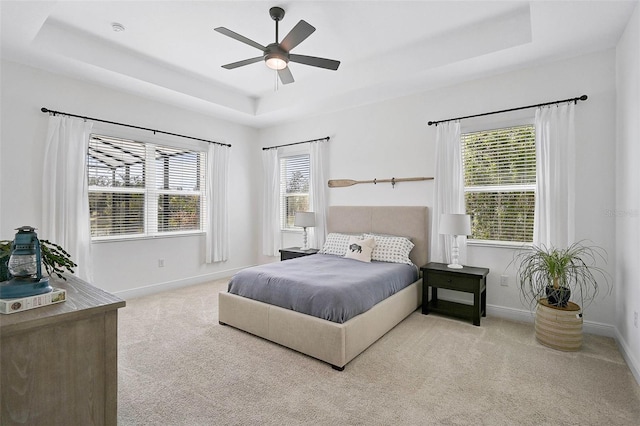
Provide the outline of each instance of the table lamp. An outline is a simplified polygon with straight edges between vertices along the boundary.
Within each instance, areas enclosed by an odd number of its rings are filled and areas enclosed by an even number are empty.
[[[11,247],[11,253],[8,263],[8,271],[13,278],[7,281],[0,283],[0,298],[7,299],[37,295],[51,292],[52,288],[49,284],[48,276],[43,278],[41,268],[41,247],[34,228],[29,226],[23,226],[18,229]]]
[[[461,269],[463,266],[459,264],[459,254],[458,237],[461,235],[471,235],[471,229],[470,216],[466,214],[441,214],[440,219],[440,234],[451,235],[453,236],[453,243],[451,257],[451,264],[446,265],[450,268],[455,269]]]
[[[315,226],[315,212],[295,212],[294,226],[301,227],[303,228],[303,245],[302,250],[308,250],[307,236],[307,232],[306,228]]]

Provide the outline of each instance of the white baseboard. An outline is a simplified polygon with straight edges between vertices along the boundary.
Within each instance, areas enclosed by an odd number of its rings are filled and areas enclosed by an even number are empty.
[[[494,305],[487,305],[487,315],[494,316],[519,322],[534,323],[535,319],[535,313],[526,310],[506,307]]]
[[[620,351],[636,380],[636,381],[640,386],[640,363],[632,354],[625,341],[620,334],[616,328],[616,340]]]
[[[535,319],[535,313],[531,311],[520,309],[511,308],[493,305],[487,305],[487,314],[502,318],[508,319],[516,321],[534,323]],[[594,334],[613,338],[617,340],[617,331],[613,325],[584,320],[583,323],[583,331],[588,334]]]
[[[614,338],[617,339],[617,331],[615,326],[607,324],[597,322],[587,321],[583,321],[583,329],[586,333],[591,334]]]
[[[173,281],[164,282],[136,288],[115,292],[112,293],[125,300],[133,298],[145,296],[161,292],[203,283],[228,277],[230,277],[239,271],[247,267],[242,267],[240,268],[230,269],[209,274],[201,275]]]

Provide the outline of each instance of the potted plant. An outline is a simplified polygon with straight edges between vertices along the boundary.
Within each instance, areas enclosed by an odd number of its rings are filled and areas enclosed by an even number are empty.
[[[66,271],[70,273],[74,273],[73,268],[78,265],[71,260],[70,255],[60,246],[47,240],[40,240],[41,253],[42,263],[48,275],[54,274],[60,278],[66,280],[62,274]],[[4,281],[10,278],[7,265],[11,252],[12,241],[4,240],[0,240],[0,281]]]
[[[520,287],[522,297],[531,305],[536,304],[536,338],[545,345],[562,350],[578,350],[582,342],[582,312],[597,296],[603,283],[609,286],[609,274],[602,268],[597,265],[598,261],[606,262],[606,251],[599,247],[578,242],[566,248],[560,248],[540,246],[533,246],[515,255],[514,261],[517,265],[516,277]],[[571,296],[580,304],[570,302]]]
[[[609,281],[609,273],[595,264],[600,260],[606,263],[606,252],[601,247],[587,245],[582,242],[577,242],[564,249],[534,245],[528,250],[518,253],[514,259],[518,266],[516,274],[523,297],[530,302],[535,303],[542,299],[546,298],[549,305],[557,307],[566,307],[572,294],[579,298],[582,309],[596,297],[600,289],[599,277],[608,285]]]

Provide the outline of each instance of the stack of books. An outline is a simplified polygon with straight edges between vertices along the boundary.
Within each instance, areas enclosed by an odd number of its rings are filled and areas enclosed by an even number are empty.
[[[11,299],[0,299],[0,314],[10,314],[23,311],[45,306],[66,301],[66,290],[62,289],[54,288],[51,292],[44,294]]]

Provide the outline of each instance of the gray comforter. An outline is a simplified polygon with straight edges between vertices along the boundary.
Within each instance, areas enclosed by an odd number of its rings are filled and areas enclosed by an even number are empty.
[[[417,269],[414,265],[380,262],[367,263],[332,255],[318,254],[247,268],[234,275],[228,286],[228,292],[234,294],[339,323],[343,323],[368,310],[381,301],[416,281],[418,276]]]

